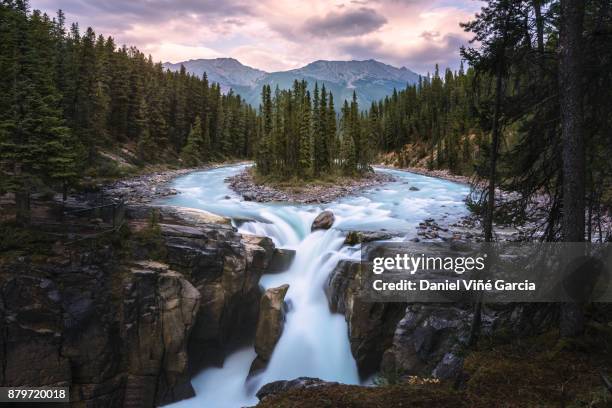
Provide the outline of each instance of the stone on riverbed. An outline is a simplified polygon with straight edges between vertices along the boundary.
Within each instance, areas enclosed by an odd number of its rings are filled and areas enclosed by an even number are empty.
[[[333,212],[327,210],[322,212],[317,216],[313,222],[311,227],[311,231],[323,229],[330,229],[335,221],[335,217]]]

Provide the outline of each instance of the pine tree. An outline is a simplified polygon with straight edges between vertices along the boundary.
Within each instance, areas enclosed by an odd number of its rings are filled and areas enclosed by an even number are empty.
[[[302,107],[300,126],[299,161],[298,174],[301,178],[308,178],[313,174],[312,145],[312,141],[313,137],[312,132],[312,121],[311,112],[312,108],[309,94],[307,91]]]
[[[326,134],[328,150],[327,162],[330,169],[332,171],[335,165],[335,160],[338,155],[339,151],[339,143],[337,137],[337,130],[336,121],[337,121],[333,98],[333,95],[330,91],[329,96],[329,104],[326,114],[327,114],[326,123]]]
[[[15,8],[7,10],[3,9],[2,18],[6,20],[8,30],[3,30],[2,37],[7,40],[8,50],[15,46],[18,51],[16,57],[4,56],[2,60],[9,63],[13,68],[8,70],[12,77],[5,78],[12,86],[6,90],[12,96],[8,111],[3,111],[0,122],[0,147],[4,175],[1,190],[15,192],[18,221],[28,223],[30,215],[30,196],[33,189],[47,183],[59,182],[65,193],[76,175],[76,145],[71,143],[70,131],[65,125],[61,109],[61,96],[55,87],[55,78],[54,65],[47,62],[53,60],[53,52],[57,49],[49,33],[54,29],[52,22],[45,16],[36,11],[28,17],[28,3],[23,1],[17,3]]]
[[[198,166],[202,160],[204,143],[201,120],[198,115],[190,129],[186,144],[181,153],[181,158],[186,165],[192,167]]]
[[[352,112],[346,100],[345,101],[342,110],[342,119],[341,152],[341,166],[342,172],[346,175],[352,175],[356,172],[357,162],[356,149],[353,132],[356,129],[352,122]]]

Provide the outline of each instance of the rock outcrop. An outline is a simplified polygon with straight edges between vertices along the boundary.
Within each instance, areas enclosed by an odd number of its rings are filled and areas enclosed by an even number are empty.
[[[271,239],[241,235],[225,220],[202,213],[188,213],[186,219],[173,209],[160,210],[155,218],[151,216],[151,208],[132,206],[128,211],[130,235],[117,234],[88,239],[67,245],[68,240],[61,237],[41,254],[0,258],[0,360],[0,385],[70,386],[72,405],[76,407],[150,407],[193,396],[189,378],[205,364],[220,362],[234,344],[253,342],[261,295],[258,281],[269,266],[275,250]],[[160,224],[152,224],[152,219],[158,219]]]
[[[266,271],[268,273],[276,273],[283,272],[289,269],[294,259],[296,254],[295,250],[282,248],[275,248],[274,252],[271,260]]]
[[[240,236],[230,225],[202,225],[197,228],[188,226],[160,224],[160,231],[167,253],[167,263],[175,270],[182,272],[198,290],[202,296],[202,302],[195,327],[190,338],[190,347],[189,352],[193,370],[197,371],[206,365],[222,363],[226,351],[231,348],[248,342],[253,338],[259,310],[260,291],[259,280],[262,274],[266,272],[274,251],[273,242],[268,238],[252,236]]]
[[[361,296],[363,288],[364,271],[359,262],[348,260],[341,260],[330,276],[326,290],[331,312],[344,314],[349,328],[349,338],[352,353],[356,360],[360,375],[364,378],[375,372],[379,367],[384,351],[390,346],[395,328],[398,322],[403,316],[406,304],[400,303],[393,303],[371,302],[365,301]]]
[[[415,375],[428,376],[433,375],[439,378],[454,378],[460,373],[463,362],[461,355],[461,350],[467,343],[472,316],[471,308],[462,308],[452,304],[411,304],[406,309],[406,313],[397,326],[393,338],[392,346],[384,354],[381,366],[381,371]],[[486,332],[488,326],[486,318],[484,324]]]
[[[123,407],[137,407],[158,405],[193,396],[194,394],[189,381],[187,346],[190,333],[195,323],[200,304],[200,292],[179,273],[169,270],[167,265],[155,262],[139,262],[130,271],[131,275],[127,280],[123,304],[122,338],[125,342],[128,364],[124,402]]]
[[[323,229],[330,229],[335,221],[335,215],[330,211],[327,210],[320,213],[314,220],[311,226],[311,231]]]
[[[260,401],[268,397],[284,393],[291,390],[313,388],[324,386],[337,385],[337,382],[328,382],[318,378],[306,377],[298,377],[298,378],[291,380],[274,381],[263,386],[257,391],[256,396]]]
[[[383,231],[349,231],[346,236],[345,241],[345,245],[355,245],[361,243],[365,243],[375,241],[388,240],[400,234],[394,234],[389,232]]]
[[[259,316],[256,330],[255,341],[255,349],[257,356],[251,366],[250,375],[264,368],[267,364],[282,333],[284,327],[286,307],[284,300],[286,294],[290,286],[286,284],[279,287],[266,290],[261,299],[260,303]]]

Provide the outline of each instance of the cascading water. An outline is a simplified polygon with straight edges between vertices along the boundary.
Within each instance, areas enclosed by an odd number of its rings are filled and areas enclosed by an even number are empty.
[[[350,350],[347,325],[343,316],[330,313],[324,288],[327,278],[341,258],[359,258],[358,248],[343,247],[346,229],[412,231],[418,222],[432,215],[455,218],[465,213],[464,199],[468,188],[457,184],[403,172],[391,171],[399,180],[354,197],[349,197],[327,206],[337,216],[333,229],[310,232],[312,221],[322,209],[316,206],[267,204],[243,201],[229,190],[224,180],[245,167],[233,166],[188,175],[177,180],[174,186],[183,193],[164,203],[203,209],[233,218],[250,219],[238,228],[241,233],[269,236],[278,247],[295,249],[296,255],[291,267],[284,273],[262,276],[260,283],[265,289],[287,284],[291,285],[285,299],[289,307],[283,331],[265,371],[247,380],[248,371],[256,353],[252,347],[235,352],[226,359],[222,368],[208,368],[192,379],[196,397],[176,403],[172,407],[234,408],[257,404],[255,392],[263,385],[272,381],[308,376],[351,384],[359,383],[356,364]],[[419,186],[420,190],[408,193],[407,183]]]

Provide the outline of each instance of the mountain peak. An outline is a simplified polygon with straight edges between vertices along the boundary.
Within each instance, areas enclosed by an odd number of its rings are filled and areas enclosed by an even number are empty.
[[[201,76],[206,71],[209,81],[220,83],[222,90],[226,91],[235,86],[254,86],[257,81],[268,73],[245,65],[233,57],[226,57],[221,58],[207,59],[193,59],[175,64],[169,63],[163,64],[164,68],[174,71],[179,70],[182,64],[188,72],[194,75]]]
[[[175,64],[165,63],[164,67],[174,71],[179,70],[182,63],[188,72],[200,76],[206,72],[210,81],[219,83],[224,92],[233,89],[247,100],[250,104],[259,105],[261,90],[264,83],[284,89],[292,88],[294,80],[306,80],[312,88],[315,82],[325,84],[326,88],[332,92],[337,103],[342,103],[345,99],[350,100],[354,91],[357,93],[359,103],[364,107],[392,93],[394,89],[403,89],[408,85],[418,83],[419,75],[404,67],[398,68],[373,59],[344,61],[338,60],[316,60],[300,68],[284,71],[270,73],[244,65],[236,59],[230,57],[209,59],[195,59]]]

